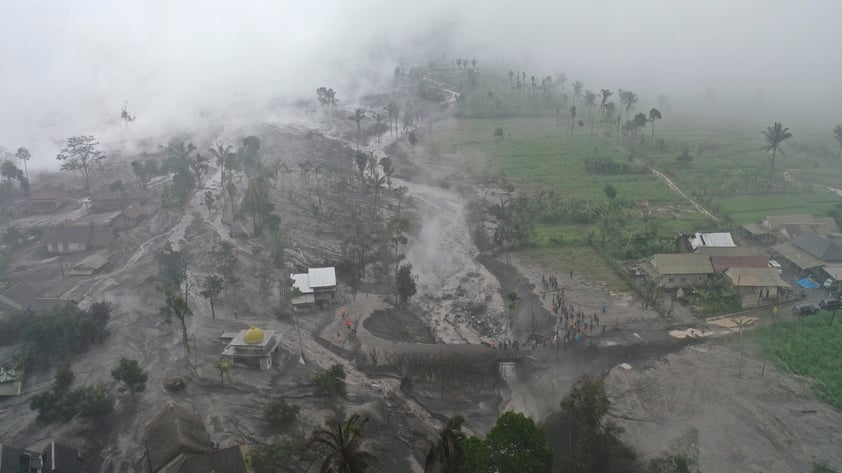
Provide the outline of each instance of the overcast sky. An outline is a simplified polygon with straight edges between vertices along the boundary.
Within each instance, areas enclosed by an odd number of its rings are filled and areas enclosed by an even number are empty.
[[[0,62],[3,72],[0,87],[0,146],[12,148],[28,144],[38,159],[53,159],[55,141],[73,134],[114,132],[124,100],[138,120],[133,133],[192,127],[199,116],[215,119],[223,112],[257,109],[273,98],[309,97],[320,84],[337,88],[340,98],[353,98],[390,73],[396,61],[417,59],[419,49],[450,57],[475,57],[482,63],[502,62],[538,75],[565,72],[571,80],[582,79],[588,89],[623,88],[638,91],[643,105],[654,104],[657,94],[668,94],[676,103],[698,101],[705,87],[717,90],[720,101],[751,102],[761,89],[774,119],[795,122],[811,115],[842,123],[842,39],[839,28],[842,6],[841,0],[702,0],[480,1],[324,0],[320,1],[122,0],[0,0]]]

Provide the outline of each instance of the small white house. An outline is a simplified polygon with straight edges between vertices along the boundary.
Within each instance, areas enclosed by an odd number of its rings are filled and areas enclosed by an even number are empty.
[[[307,273],[290,274],[290,276],[293,281],[293,288],[298,290],[299,295],[293,298],[292,303],[294,307],[299,308],[311,307],[315,305],[323,306],[333,304],[335,300],[336,290],[336,279],[334,267],[325,267],[323,268],[309,268]]]

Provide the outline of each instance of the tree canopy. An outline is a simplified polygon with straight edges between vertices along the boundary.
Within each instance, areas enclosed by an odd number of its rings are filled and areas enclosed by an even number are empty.
[[[499,417],[495,425],[484,439],[473,436],[466,443],[466,471],[472,473],[549,473],[553,463],[553,452],[547,444],[543,429],[537,426],[532,419],[520,413],[508,412]]]
[[[99,166],[105,158],[105,154],[97,148],[99,144],[92,135],[82,135],[68,138],[65,145],[55,159],[63,162],[61,170],[75,171],[81,173],[85,180],[85,186],[86,192],[90,193],[91,188],[90,183],[90,171],[95,167]]]
[[[112,377],[122,385],[121,390],[130,392],[133,402],[135,401],[136,393],[144,391],[146,387],[148,376],[140,367],[137,361],[133,359],[121,358],[117,367],[111,371]]]

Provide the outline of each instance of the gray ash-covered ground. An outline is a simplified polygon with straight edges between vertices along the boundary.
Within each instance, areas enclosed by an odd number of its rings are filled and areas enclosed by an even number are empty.
[[[263,295],[254,276],[264,255],[254,240],[241,236],[249,221],[234,221],[230,206],[209,212],[202,204],[202,191],[220,192],[217,170],[182,212],[156,212],[143,226],[124,233],[111,247],[114,266],[106,273],[92,277],[61,280],[56,261],[33,247],[18,253],[10,267],[28,267],[6,278],[41,283],[48,293],[88,302],[103,299],[114,302],[115,310],[107,341],[70,361],[78,384],[111,383],[109,372],[120,357],[136,358],[150,375],[147,390],[133,407],[126,396],[118,396],[116,414],[98,433],[77,422],[66,425],[40,425],[28,406],[33,394],[49,388],[53,371],[34,371],[28,374],[24,396],[0,401],[0,441],[21,445],[39,445],[54,437],[84,449],[92,471],[135,471],[141,458],[143,426],[170,401],[188,406],[204,418],[213,439],[223,446],[266,441],[278,435],[266,429],[262,406],[268,399],[283,398],[301,407],[300,419],[287,433],[303,438],[329,416],[357,411],[369,415],[370,448],[381,457],[382,471],[419,471],[429,440],[448,415],[463,414],[468,420],[467,431],[484,434],[503,410],[514,409],[540,419],[557,407],[562,396],[581,374],[604,374],[621,362],[631,363],[632,371],[611,371],[607,378],[619,418],[635,419],[672,401],[680,403],[639,424],[628,421],[626,438],[648,456],[671,442],[675,433],[698,421],[702,441],[726,419],[703,417],[703,408],[686,417],[679,396],[693,396],[694,382],[716,385],[723,372],[735,371],[733,357],[699,361],[691,349],[669,356],[686,345],[666,336],[667,324],[656,313],[642,309],[628,294],[610,294],[581,277],[567,285],[568,297],[591,310],[608,301],[608,332],[590,335],[590,341],[555,350],[548,346],[521,349],[528,358],[518,374],[502,380],[495,370],[465,377],[469,359],[481,365],[496,357],[488,342],[524,338],[533,331],[552,335],[557,323],[536,289],[544,270],[511,257],[481,256],[474,240],[478,205],[466,169],[477,166],[456,156],[440,157],[423,145],[426,133],[435,133],[432,118],[418,131],[422,144],[410,151],[405,138],[393,143],[387,132],[379,142],[367,131],[363,150],[393,156],[398,170],[391,181],[410,190],[403,209],[413,219],[409,243],[402,251],[418,276],[419,290],[408,311],[392,309],[390,286],[370,274],[354,296],[341,272],[337,306],[276,318],[276,294]],[[340,236],[330,211],[352,198],[364,204],[371,198],[340,192],[329,174],[351,166],[356,132],[345,110],[328,113],[308,111],[309,123],[292,126],[265,125],[235,133],[259,135],[267,158],[280,157],[289,163],[271,193],[290,242],[286,257],[294,268],[335,262],[340,254]],[[207,251],[222,239],[233,240],[238,249],[243,286],[237,293],[225,294],[211,319],[209,304],[194,291],[189,296],[195,314],[189,319],[190,357],[181,343],[178,324],[166,324],[158,313],[160,294],[143,280],[155,271],[154,255],[168,241],[190,252],[196,262],[189,275],[194,289],[212,268]],[[751,415],[720,409],[745,421],[747,430],[774,417],[773,406],[787,399],[816,406],[803,391],[787,387],[791,378],[776,371],[762,381],[721,383],[706,401],[689,406],[715,406],[738,395]],[[221,387],[216,364],[223,346],[219,334],[255,325],[283,332],[281,353],[270,371],[230,369]],[[793,442],[800,447],[784,459],[795,468],[818,448],[829,448],[835,436],[808,437],[815,448],[809,449],[781,429],[759,429],[770,443],[752,442],[752,451],[740,450],[743,465],[760,465]],[[343,399],[313,395],[309,379],[319,370],[338,363],[348,372],[348,397]],[[181,374],[187,381],[187,390],[173,395],[162,388],[168,374]],[[652,376],[656,383],[684,383],[663,400],[664,391],[637,389]],[[325,173],[304,181],[298,163],[309,160]],[[705,463],[722,466],[729,455],[705,448]],[[513,316],[508,314],[503,295],[515,290],[520,298]],[[823,425],[838,424],[839,413],[817,408]],[[675,367],[687,362],[689,369],[665,372],[655,360],[665,358]],[[383,211],[395,211],[396,195],[384,192]],[[349,332],[338,312],[345,307],[357,330]],[[241,195],[247,182],[234,180]],[[797,422],[797,415],[781,422]]]

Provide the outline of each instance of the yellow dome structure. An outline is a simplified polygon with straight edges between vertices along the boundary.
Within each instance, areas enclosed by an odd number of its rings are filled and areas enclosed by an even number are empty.
[[[264,341],[265,335],[264,331],[262,329],[252,326],[243,334],[243,341],[247,344],[258,344]]]

